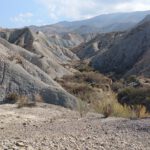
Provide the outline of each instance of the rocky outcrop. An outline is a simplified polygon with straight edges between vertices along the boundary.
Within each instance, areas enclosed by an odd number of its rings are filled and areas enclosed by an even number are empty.
[[[0,102],[5,102],[5,98],[6,98],[8,94],[16,93],[20,95],[23,95],[27,96],[29,100],[34,101],[34,96],[37,94],[41,95],[42,98],[44,102],[60,105],[67,107],[74,108],[76,107],[76,98],[68,93],[57,83],[46,73],[37,65],[31,62],[33,58],[37,58],[37,61],[39,56],[28,51],[27,50],[12,44],[11,44],[3,39],[0,39]]]
[[[114,43],[112,47],[109,50],[102,54],[98,54],[92,59],[91,64],[94,68],[104,73],[114,72],[118,74],[123,74],[128,72],[128,74],[139,74],[147,76],[149,76],[150,60],[150,34],[150,23],[149,19],[145,19],[147,20],[140,23],[134,28],[126,33],[121,39]]]
[[[101,54],[105,52],[110,49],[110,48],[114,43],[115,42],[123,36],[124,32],[111,32],[113,33],[101,34],[97,35],[97,36],[88,42],[82,44],[77,47],[73,48],[72,50],[79,58],[83,60],[84,59],[90,59],[94,56],[98,54],[100,55]]]
[[[69,70],[63,67],[62,64],[67,64],[69,61],[74,60],[78,60],[78,57],[74,54],[68,49],[64,47],[59,45],[53,41],[48,39],[42,32],[37,32],[35,33],[30,30],[31,29],[25,28],[24,29],[12,30],[4,31],[0,33],[2,34],[0,35],[5,34],[5,39],[9,42],[19,46],[20,47],[18,51],[23,57],[32,63],[37,66],[53,78],[60,77],[64,76],[62,75],[67,75],[72,74]],[[27,50],[25,50],[21,49],[21,47],[25,49]],[[4,36],[1,36],[2,37],[4,38]]]

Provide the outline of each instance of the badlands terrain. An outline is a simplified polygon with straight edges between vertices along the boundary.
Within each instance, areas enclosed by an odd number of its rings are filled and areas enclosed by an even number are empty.
[[[17,29],[10,29],[0,28],[0,126],[0,150],[84,150],[150,150],[150,121],[149,117],[150,109],[150,11],[143,12],[121,13],[102,15],[86,20],[71,22],[61,22],[56,24],[38,27],[33,26]]]

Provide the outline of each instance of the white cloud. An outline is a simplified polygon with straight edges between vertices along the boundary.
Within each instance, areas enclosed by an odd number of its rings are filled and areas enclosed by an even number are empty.
[[[49,15],[52,20],[57,21],[63,18],[74,20],[81,19],[89,18],[97,15],[105,13],[120,12],[137,11],[146,10],[150,10],[150,0],[34,0],[40,2],[48,11]]]
[[[69,19],[73,19],[86,18],[90,17],[92,13],[96,11],[94,10],[97,6],[98,5],[94,2],[96,1],[88,0],[81,0],[83,1],[75,0],[36,0],[39,1],[42,5],[43,3],[44,7],[48,9],[49,15],[52,18],[50,19],[57,20],[61,18],[65,17]]]
[[[133,1],[128,1],[123,3],[117,4],[119,5],[114,6],[114,11],[124,11],[122,12],[129,11],[127,12],[132,11],[139,11],[150,10],[150,1],[148,0],[149,1],[145,0],[146,1],[140,0],[131,0]]]
[[[19,24],[24,23],[29,23],[30,22],[32,17],[33,17],[33,14],[30,12],[26,12],[28,13],[21,13],[16,16],[10,18],[10,19],[12,22],[21,23]]]

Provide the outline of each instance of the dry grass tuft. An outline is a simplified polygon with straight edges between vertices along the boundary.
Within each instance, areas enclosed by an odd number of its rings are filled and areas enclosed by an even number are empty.
[[[36,106],[37,101],[39,103],[43,102],[43,101],[42,97],[38,94],[35,94],[34,96],[34,100],[29,100],[29,97],[24,95],[20,95],[16,93],[9,93],[5,98],[5,103],[15,104],[16,103],[18,108],[27,107],[32,107]]]
[[[81,119],[83,117],[88,113],[89,109],[87,103],[81,100],[79,100],[78,103],[78,111],[80,115]]]
[[[43,103],[44,101],[41,95],[39,94],[35,94],[34,97],[34,101],[39,103]]]
[[[131,119],[134,118],[132,119],[143,118],[150,117],[150,115],[148,111],[147,113],[146,107],[142,105],[137,105],[134,107],[130,107],[132,111],[132,115]],[[129,106],[128,105],[128,107],[129,107]]]
[[[7,58],[11,61],[14,61],[15,60],[17,64],[21,64],[22,66],[23,62],[23,59],[20,54],[16,53],[12,54],[9,54],[11,55]]]
[[[93,102],[93,107],[96,112],[103,114],[105,118],[110,117],[108,116],[123,117],[127,118],[131,117],[131,109],[129,107],[125,106],[123,106],[117,102],[116,97],[116,95],[112,92],[111,91],[109,92],[103,93],[103,95],[101,99],[102,100],[97,101],[96,100],[94,104]]]
[[[36,106],[36,102],[35,101],[29,102],[29,100],[27,96],[20,96],[18,97],[17,106],[18,108],[27,107],[35,107]]]
[[[64,76],[61,80],[57,80],[62,86],[64,88],[70,93],[77,97],[83,101],[89,103],[93,103],[94,100],[96,100],[100,99],[101,95],[101,93],[104,89],[106,91],[110,90],[109,85],[110,83],[111,85],[111,80],[108,78],[98,73],[94,72],[89,71],[91,72],[79,72],[74,75],[70,76]]]

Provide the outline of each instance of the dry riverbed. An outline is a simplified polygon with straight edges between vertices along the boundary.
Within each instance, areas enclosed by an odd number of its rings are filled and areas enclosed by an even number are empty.
[[[58,106],[43,104],[38,104],[38,106],[31,108],[22,108],[20,109],[16,108],[16,105],[0,105],[0,150],[121,150],[150,150],[150,119],[132,120],[128,119],[116,118],[110,118],[104,119],[100,114],[89,113],[86,117],[80,118],[79,113]]]

